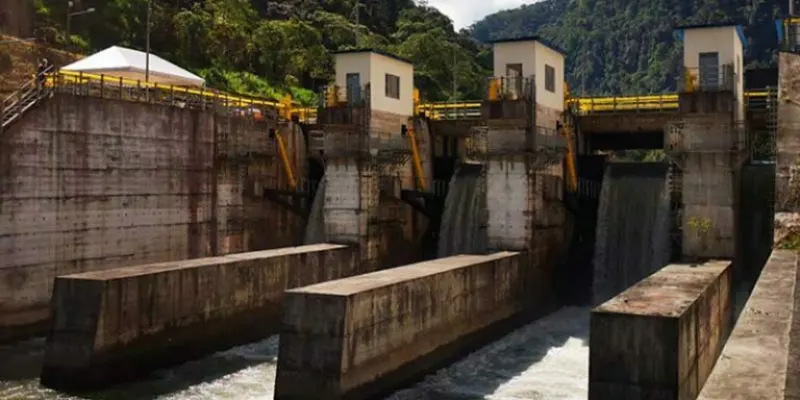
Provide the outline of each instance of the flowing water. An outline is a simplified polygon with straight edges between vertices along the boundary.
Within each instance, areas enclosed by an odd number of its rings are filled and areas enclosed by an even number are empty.
[[[471,354],[460,361],[429,376],[413,387],[399,391],[390,396],[389,400],[450,399],[506,399],[511,400],[554,399],[585,399],[588,385],[588,308],[564,308],[553,314],[528,325]],[[278,348],[278,337],[274,336],[265,340],[214,354],[208,357],[170,369],[153,372],[151,376],[137,382],[120,385],[108,390],[91,394],[86,397],[72,397],[44,388],[38,384],[38,376],[43,350],[43,340],[39,339],[0,349],[0,400],[32,399],[107,399],[111,400],[156,399],[190,400],[211,399],[272,399]]]
[[[611,163],[607,167],[601,191],[597,225],[594,263],[593,302],[597,305],[611,298],[669,263],[670,255],[669,233],[670,225],[670,213],[668,176],[669,166],[663,163]]]
[[[325,243],[325,237],[324,206],[324,201],[327,184],[327,179],[323,176],[317,188],[316,193],[311,206],[304,236],[304,240],[303,244],[308,245],[312,244]]]
[[[438,257],[445,257],[460,254],[479,254],[487,252],[488,240],[484,222],[486,206],[485,178],[482,174],[483,166],[476,164],[462,164],[456,170],[450,182],[442,217],[438,247]]]
[[[470,354],[456,363],[432,373],[416,384],[391,395],[388,400],[465,400],[469,399],[518,400],[559,400],[586,399],[588,388],[588,342],[590,307],[565,307],[506,336]],[[151,399],[197,400],[204,399],[272,399],[278,351],[278,337],[274,336],[262,341],[238,347],[169,369],[157,371],[137,382],[119,385],[105,391],[95,393],[83,398],[116,400]],[[598,222],[598,239],[603,236],[602,255],[597,264],[615,268],[612,272],[627,280],[655,267],[663,261],[647,262],[647,257],[662,257],[667,250],[657,250],[663,234],[651,232],[662,224],[669,207],[663,209],[664,171],[660,167],[644,166],[645,172],[632,173],[623,167],[609,167],[602,194],[600,215],[606,219]],[[482,250],[480,241],[468,236],[480,234],[481,216],[484,206],[479,172],[461,170],[451,182],[443,228],[447,222],[461,229],[443,229],[445,247],[449,252]],[[0,400],[35,399],[79,399],[44,388],[38,384],[44,341],[37,339],[0,348]],[[325,187],[323,180],[312,206],[312,216],[321,213]],[[738,289],[736,301],[737,316],[747,297],[747,291],[743,286]],[[306,234],[306,242],[312,241],[323,228],[309,224]],[[614,256],[615,251],[632,251],[629,257]],[[640,268],[632,273],[617,268]],[[620,285],[605,281],[615,291]]]

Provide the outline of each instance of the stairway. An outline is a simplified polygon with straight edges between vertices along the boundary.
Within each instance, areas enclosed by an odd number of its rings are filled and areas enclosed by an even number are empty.
[[[0,133],[7,129],[13,122],[21,118],[25,113],[36,105],[42,100],[51,97],[53,90],[51,85],[45,85],[40,89],[39,80],[42,75],[48,75],[53,69],[52,65],[34,78],[27,82],[18,90],[4,100],[0,105]]]

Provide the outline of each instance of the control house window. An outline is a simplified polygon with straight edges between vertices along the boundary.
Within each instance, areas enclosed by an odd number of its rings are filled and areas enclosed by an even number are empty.
[[[551,66],[545,64],[545,89],[550,92],[555,93],[555,69]]]
[[[399,99],[400,97],[400,78],[397,76],[389,74],[385,74],[385,95],[390,98]]]

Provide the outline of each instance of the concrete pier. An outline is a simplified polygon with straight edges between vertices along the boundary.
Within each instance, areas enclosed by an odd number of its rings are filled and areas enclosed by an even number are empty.
[[[800,397],[798,369],[798,335],[797,323],[798,313],[797,279],[798,255],[792,250],[776,250],[772,254],[762,273],[723,350],[720,358],[698,398],[702,400],[762,399],[794,399]]]
[[[697,265],[669,265],[593,310],[591,318],[589,381],[589,399],[687,399],[696,397],[710,373],[730,331],[732,312],[731,278],[732,270],[730,262],[720,261]]]
[[[321,244],[123,268],[63,276],[56,279],[53,297],[53,324],[47,341],[41,383],[57,389],[78,390],[87,389],[161,367],[171,365],[212,352],[265,337],[278,331],[283,294],[286,289],[344,277],[360,273],[357,250],[340,245]]]
[[[286,293],[275,394],[276,399],[306,399],[373,398],[415,379],[484,342],[487,336],[524,311],[528,293],[523,289],[527,269],[520,253],[502,252],[489,255],[461,255],[429,261],[291,290]]]

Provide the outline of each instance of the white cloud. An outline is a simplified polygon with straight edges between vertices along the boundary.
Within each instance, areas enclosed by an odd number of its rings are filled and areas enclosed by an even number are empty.
[[[538,0],[429,0],[429,5],[435,7],[452,19],[456,30],[466,27],[488,15],[501,10],[519,7],[524,4],[528,4],[536,2]]]

